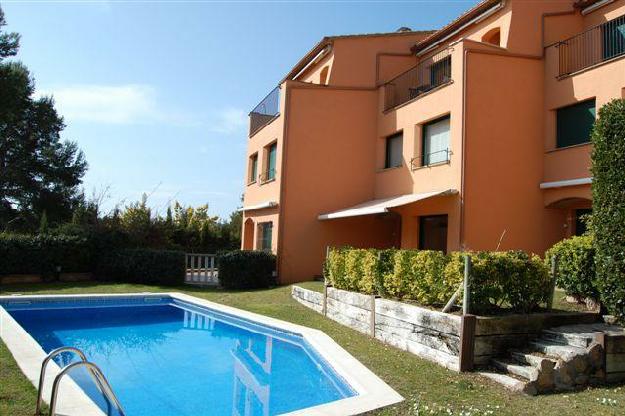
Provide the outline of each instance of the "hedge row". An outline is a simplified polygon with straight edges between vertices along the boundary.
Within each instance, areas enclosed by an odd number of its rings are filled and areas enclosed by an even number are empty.
[[[330,284],[341,289],[392,297],[407,300],[412,300],[424,305],[440,306],[447,302],[462,283],[464,270],[464,253],[454,253],[447,255],[437,251],[407,250],[384,250],[341,248],[330,251],[325,267],[326,278]],[[530,312],[546,302],[551,294],[550,288],[551,284],[548,269],[539,257],[518,251],[506,252],[481,252],[469,253],[472,257],[473,265],[471,289],[471,311],[478,313],[486,313],[505,308],[521,312]]]
[[[118,281],[132,283],[166,285],[180,285],[184,283],[186,272],[185,253],[180,251],[144,249],[127,249],[108,253],[101,258],[96,269],[96,277],[100,280]]]
[[[557,286],[565,290],[566,294],[572,296],[579,298],[586,298],[599,299],[599,293],[597,287],[595,268],[595,250],[593,244],[593,237],[589,235],[571,237],[571,238],[560,241],[546,252],[545,263],[550,266],[553,256],[556,256],[557,264],[556,282]]]
[[[87,272],[93,270],[94,258],[90,243],[87,238],[75,236],[26,235],[0,234],[0,275],[13,274],[39,274],[47,278],[54,276],[58,271],[65,272]]]
[[[185,275],[185,257],[183,252],[163,250],[109,248],[99,242],[84,236],[52,235],[20,235],[0,233],[0,275],[19,274],[39,274],[45,279],[52,279],[60,272],[95,272],[97,279],[104,280],[153,284],[183,284]]]
[[[266,288],[276,284],[274,273],[276,269],[276,256],[269,252],[263,251],[247,251],[237,250],[219,254],[217,260],[219,271],[219,280],[222,287],[229,289],[253,289]]]

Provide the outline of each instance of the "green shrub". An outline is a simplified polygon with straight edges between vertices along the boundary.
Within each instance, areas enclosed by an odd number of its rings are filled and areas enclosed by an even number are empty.
[[[412,300],[424,305],[444,305],[463,283],[465,253],[455,253],[447,255],[437,251],[403,250],[383,250],[342,248],[331,250],[325,265],[327,282],[338,288],[365,293],[374,293],[399,299]],[[519,251],[507,252],[483,252],[471,253],[473,264],[471,292],[471,311],[477,313],[489,313],[505,308],[521,312],[529,312],[538,308],[541,303],[545,303],[550,295],[550,287],[551,283],[548,269],[539,257]]]
[[[180,285],[184,283],[186,271],[185,258],[185,253],[180,251],[143,249],[124,249],[103,255],[98,261],[96,277],[100,280],[146,284],[169,285]]]
[[[374,289],[376,293],[382,296],[387,296],[389,295],[386,289],[385,284],[386,277],[393,272],[394,268],[394,259],[398,249],[385,249],[377,251],[378,255],[378,260],[376,273],[374,281]]]
[[[347,288],[346,278],[345,263],[346,255],[350,248],[334,248],[329,251],[326,261],[326,273],[325,278],[327,283],[337,288]]]
[[[355,291],[368,294],[385,294],[386,292],[384,285],[384,276],[393,270],[393,256],[396,250],[392,249],[385,250],[367,249],[355,249],[354,248],[334,248],[330,250],[328,257],[324,264],[324,277],[329,284],[339,289]]]
[[[541,303],[546,303],[550,295],[550,278],[547,267],[539,257],[520,251],[508,251],[506,252],[484,252],[470,253],[472,261],[470,308],[472,313],[489,313],[501,308],[508,308],[514,311],[528,313],[538,308]],[[453,253],[445,271],[446,280],[462,281],[462,277],[464,273],[464,253]]]
[[[453,294],[462,280],[446,279],[443,272],[449,260],[448,256],[438,251],[404,250],[398,250],[393,257],[393,271],[386,275],[385,288],[388,294],[397,298],[413,300],[426,305],[444,304]]]
[[[219,254],[217,260],[219,272],[219,279],[220,283],[224,288],[231,289],[248,289],[265,288],[275,285],[274,271],[276,270],[276,256],[266,251],[248,251],[236,250]]]
[[[592,135],[592,177],[593,213],[591,219],[591,227],[594,233],[596,277],[597,286],[601,296],[601,300],[608,310],[619,319],[625,321],[625,175],[622,170],[625,165],[625,100],[617,99],[601,107]]]
[[[546,252],[545,261],[546,266],[550,267],[552,257],[557,256],[557,267],[556,282],[557,286],[565,290],[566,294],[577,297],[598,299],[598,291],[595,282],[595,253],[592,236],[588,235],[572,237],[561,241],[557,243]]]
[[[55,235],[32,235],[0,234],[0,275],[13,274],[39,274],[47,278],[55,275],[58,269],[62,272],[87,272],[92,270],[93,264],[93,256],[89,239],[79,236]]]

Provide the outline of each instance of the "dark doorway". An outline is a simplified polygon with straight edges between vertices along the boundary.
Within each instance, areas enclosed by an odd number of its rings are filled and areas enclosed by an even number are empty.
[[[419,249],[424,250],[432,250],[441,251],[446,253],[447,249],[447,239],[448,219],[448,215],[435,215],[431,216],[423,216],[419,217]]]
[[[574,209],[575,221],[575,226],[574,235],[579,236],[583,235],[587,230],[587,226],[588,216],[592,213],[592,209]]]

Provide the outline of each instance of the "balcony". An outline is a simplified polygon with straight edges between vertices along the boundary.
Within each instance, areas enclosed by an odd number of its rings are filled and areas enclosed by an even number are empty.
[[[424,59],[414,67],[401,74],[384,85],[385,111],[406,103],[440,86],[451,82],[451,49],[446,49],[436,54]]]
[[[425,153],[419,156],[415,157],[411,159],[410,164],[411,170],[417,170],[421,168],[434,166],[442,164],[447,164],[450,162],[452,153],[450,148]]]
[[[557,44],[559,59],[559,63],[558,78],[567,76],[571,74],[596,65],[606,61],[625,55],[625,14],[614,19],[589,29]]]
[[[271,91],[249,114],[250,119],[249,132],[250,137],[260,130],[279,115],[280,105],[280,85]]]

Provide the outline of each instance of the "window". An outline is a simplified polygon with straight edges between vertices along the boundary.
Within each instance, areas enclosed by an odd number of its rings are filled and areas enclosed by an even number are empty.
[[[422,145],[422,166],[425,166],[438,163],[448,162],[450,153],[449,148],[450,126],[450,116],[445,116],[445,117],[438,119],[426,124],[423,126]]]
[[[590,136],[595,120],[595,99],[591,99],[580,103],[561,108],[557,110],[557,133],[556,144],[557,148],[561,148],[579,144],[590,142]]]
[[[258,153],[256,153],[251,156],[250,157],[249,168],[249,172],[248,183],[251,184],[256,182],[258,171]]]
[[[447,215],[435,215],[431,216],[423,216],[419,217],[419,250],[432,250],[446,252],[447,250],[447,239],[448,217]]]
[[[451,57],[449,55],[445,57],[434,63],[430,67],[430,85],[432,88],[443,84],[447,82],[451,79]]]
[[[271,251],[272,247],[272,236],[273,222],[263,222],[258,225],[258,241],[257,248],[260,250]]]
[[[604,24],[602,27],[603,59],[609,59],[625,53],[625,14]]]
[[[403,133],[401,132],[386,138],[385,160],[384,169],[392,168],[402,166]]]
[[[265,170],[264,175],[263,182],[274,180],[276,176],[276,167],[277,147],[277,143],[274,143],[267,147],[266,152]]]

